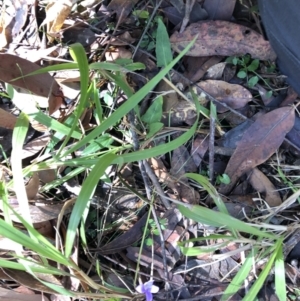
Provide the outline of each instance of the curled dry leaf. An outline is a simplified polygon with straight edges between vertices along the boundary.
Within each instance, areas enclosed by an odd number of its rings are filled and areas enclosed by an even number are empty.
[[[223,102],[229,106],[234,109],[238,109],[244,107],[252,98],[252,94],[245,88],[240,85],[227,83],[228,82],[217,80],[208,80],[197,83],[199,84],[197,85],[210,95],[221,102]],[[229,110],[228,109],[216,103],[218,113],[223,113]],[[200,94],[202,92],[196,85],[197,93]]]
[[[22,78],[21,77],[25,75],[40,69],[40,67],[36,64],[14,55],[6,54],[0,54],[0,80],[1,80],[14,86],[25,89],[31,92],[36,95],[44,97],[48,99],[49,109],[49,113],[50,115],[55,112],[59,108],[62,103],[63,98],[58,84],[53,78],[50,74],[46,73],[37,75],[30,76]],[[15,79],[20,77],[20,79],[16,80]]]
[[[64,22],[70,13],[71,11],[72,5],[72,1],[68,0],[65,0],[61,1],[50,1],[47,6],[46,9],[46,18],[41,25],[47,24],[47,36],[50,42],[54,41],[55,36],[63,26]]]
[[[276,55],[268,41],[264,40],[263,36],[251,29],[245,26],[225,21],[202,21],[197,23],[192,24],[182,33],[175,32],[170,38],[171,46],[175,51],[180,52],[197,36],[196,42],[187,53],[188,56],[209,56],[213,55],[230,56],[240,56],[249,53],[254,58],[262,60],[276,60]]]
[[[241,140],[238,144],[236,149],[231,157],[227,166],[225,172],[230,178],[231,182],[227,185],[221,184],[219,192],[224,195],[229,194],[241,176],[255,167],[264,162],[275,152],[282,143],[286,135],[294,125],[295,117],[294,109],[290,107],[284,107],[272,111],[262,116],[258,117],[254,123],[245,131]]]
[[[268,178],[268,177],[263,174],[258,168],[254,168],[250,175],[250,176],[249,180],[254,189],[261,193],[266,193],[265,199],[269,206],[273,207],[275,206],[279,206],[282,202],[279,192],[277,191],[275,187]]]

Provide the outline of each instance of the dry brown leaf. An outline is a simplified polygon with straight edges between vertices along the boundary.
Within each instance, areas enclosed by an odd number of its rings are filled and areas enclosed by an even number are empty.
[[[42,292],[53,293],[57,293],[57,292],[53,290],[28,273],[24,271],[9,269],[5,268],[4,271],[11,279],[18,283],[37,291]],[[63,287],[60,281],[54,275],[48,274],[43,274],[41,273],[37,276],[41,279],[42,279],[47,282],[54,284],[63,288]],[[34,300],[36,299],[32,299],[30,300]]]
[[[176,105],[174,105],[170,111],[164,111],[163,114],[161,122],[166,126],[174,126],[181,125],[184,123],[191,125],[194,123],[197,117],[196,108],[194,103],[186,101],[181,101]],[[201,98],[204,99],[206,102],[206,98]],[[175,98],[171,99],[175,101]],[[199,103],[203,104],[201,101]]]
[[[31,200],[35,199],[36,196],[39,188],[39,176],[37,172],[34,172],[33,175],[26,186],[25,187],[28,199]]]
[[[6,128],[9,129],[14,129],[15,124],[17,119],[16,116],[15,116],[4,110],[0,108],[0,127]]]
[[[209,68],[206,73],[204,77],[204,79],[209,80],[207,79],[215,80],[219,80],[223,79],[223,74],[227,64],[225,62],[221,62],[221,63],[216,64]]]
[[[59,31],[62,27],[64,23],[64,22],[69,15],[71,11],[72,5],[72,1],[68,0],[62,0],[58,1],[53,1],[49,2],[45,10],[46,10],[46,17],[44,21],[42,22],[41,26],[47,24],[47,36],[49,40],[49,42],[52,42],[57,35]]]
[[[209,56],[213,55],[230,56],[241,56],[249,53],[254,58],[262,60],[276,60],[276,55],[268,41],[264,40],[263,36],[251,29],[245,26],[225,21],[203,21],[192,24],[182,33],[175,32],[170,38],[171,46],[175,51],[180,52],[197,36],[196,42],[185,55],[192,56]]]
[[[244,174],[265,161],[272,156],[272,155],[282,143],[286,135],[294,125],[295,117],[294,109],[290,107],[284,107],[272,111],[262,116],[258,117],[254,123],[245,131],[241,140],[238,144],[236,149],[231,157],[227,166],[225,172],[230,178],[231,182],[227,185],[221,184],[219,192],[225,195],[229,193],[235,185],[240,177]]]
[[[114,61],[117,59],[131,59],[132,57],[132,52],[127,49],[124,47],[119,47],[112,50],[106,51],[105,53],[105,57],[107,61]]]
[[[49,300],[45,295],[39,294],[32,294],[34,295],[26,294],[22,291],[21,293],[10,289],[0,288],[0,295],[1,301],[13,301],[11,300],[18,301],[49,301]]]
[[[117,37],[112,38],[108,43],[113,46],[124,46],[129,45],[135,42],[136,39],[132,37],[128,31],[127,31],[122,34],[117,36]],[[105,45],[106,43],[102,44]]]
[[[143,227],[145,226],[147,218],[147,214],[144,214],[142,218],[133,225],[128,231],[116,238],[106,245],[96,250],[101,254],[113,254],[118,252],[121,250],[126,248],[130,246],[136,242],[142,237],[143,233]]]
[[[206,92],[211,96],[218,100],[218,101],[223,102],[233,109],[238,109],[244,107],[248,102],[252,100],[252,94],[245,88],[240,85],[227,83],[228,82],[217,80],[205,80],[207,81],[202,81],[197,84],[199,86]],[[223,113],[229,110],[221,105],[216,104],[218,113]],[[196,87],[198,95],[202,93],[202,91]]]
[[[44,97],[48,99],[49,109],[50,115],[56,111],[61,105],[63,100],[59,85],[57,83],[50,74],[46,73],[37,75],[30,76],[16,80],[15,79],[32,72],[41,68],[38,65],[26,60],[16,56],[8,54],[0,54],[0,80],[1,80],[14,86],[25,89],[32,92],[33,94]]]
[[[261,193],[266,193],[265,200],[268,204],[270,207],[279,206],[282,202],[279,192],[277,191],[275,187],[268,178],[268,177],[263,174],[258,168],[254,168],[252,172],[250,174],[249,180],[251,184],[255,190]]]
[[[186,66],[187,71],[185,72],[185,76],[191,80],[192,82],[196,82],[203,78],[203,77],[210,67],[211,67],[220,62],[220,61],[224,58],[220,56],[214,56],[210,57],[187,57],[184,59]]]
[[[35,206],[31,205],[29,205],[29,209],[31,218],[33,223],[37,223],[44,222],[50,220],[56,219],[58,217],[62,210],[63,206],[63,204],[49,204],[49,205],[42,203],[43,204],[38,203],[37,202]],[[15,199],[10,199],[10,204],[16,212],[22,215],[22,214],[18,201]],[[19,219],[13,214],[9,215],[13,221],[17,223],[20,223]],[[65,212],[63,213],[65,214],[69,213],[72,209],[73,208],[67,208]]]

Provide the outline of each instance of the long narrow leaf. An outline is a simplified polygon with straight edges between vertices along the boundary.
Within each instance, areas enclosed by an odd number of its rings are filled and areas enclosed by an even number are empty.
[[[258,251],[258,247],[256,247],[252,249],[252,250],[248,255],[245,261],[240,268],[238,272],[232,280],[224,292],[222,297],[221,301],[231,300],[230,299],[235,293],[237,293],[241,286],[248,276],[253,265],[255,261],[255,257]]]
[[[166,28],[162,20],[159,18],[157,22],[158,22],[157,32],[156,37],[156,50],[157,66],[160,67],[164,67],[171,62],[173,58],[172,53],[170,41]]]
[[[266,279],[270,273],[270,271],[275,260],[277,256],[277,253],[282,244],[282,239],[280,239],[276,241],[275,249],[264,267],[263,271],[262,271],[257,279],[250,289],[247,294],[244,298],[243,301],[254,301],[259,291],[262,287],[264,284]]]
[[[25,140],[29,125],[29,121],[27,115],[23,113],[21,113],[18,118],[16,124],[14,128],[12,140],[12,152],[11,156],[13,177],[14,181],[14,188],[17,199],[19,203],[20,208],[22,211],[24,217],[32,226],[32,223],[29,208],[27,195],[24,182],[22,170],[22,159],[23,145]]]
[[[65,246],[66,257],[70,256],[76,234],[77,228],[84,212],[93,194],[97,184],[99,182],[100,178],[104,173],[107,167],[113,163],[111,162],[115,159],[116,155],[112,154],[106,154],[98,159],[98,161],[95,165],[86,179],[83,184],[80,192],[78,196],[69,221]]]
[[[277,253],[275,261],[275,288],[277,296],[280,301],[285,301],[287,296],[286,285],[285,271],[284,260],[283,252],[282,248],[282,244],[280,244]]]
[[[222,227],[225,226],[229,228],[235,229],[237,231],[248,233],[256,236],[269,238],[274,239],[278,239],[275,235],[258,229],[229,215],[206,208],[201,206],[195,205],[189,208],[179,205],[178,207],[181,213],[187,217],[195,221],[203,223],[204,220],[206,224]]]
[[[88,135],[85,137],[73,147],[64,153],[63,152],[63,156],[70,154],[86,144],[93,139],[100,135],[104,132],[109,128],[117,123],[146,96],[159,82],[171,69],[184,55],[187,51],[191,48],[195,41],[195,38],[169,65],[162,70],[142,88],[132,96],[111,115],[108,119],[104,120],[102,124],[95,129]]]
[[[76,109],[76,117],[69,132],[63,142],[58,152],[58,156],[67,144],[72,135],[72,134],[77,126],[78,121],[81,116],[86,104],[88,92],[89,78],[89,69],[87,57],[84,49],[82,45],[78,43],[76,43],[70,46],[70,53],[75,62],[77,63],[79,68],[80,74],[80,96],[78,105]]]

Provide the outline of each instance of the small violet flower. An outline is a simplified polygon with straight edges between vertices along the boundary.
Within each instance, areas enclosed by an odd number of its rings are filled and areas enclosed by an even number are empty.
[[[155,281],[151,280],[143,284],[142,283],[138,286],[136,288],[137,292],[144,294],[146,298],[146,301],[152,301],[153,299],[152,293],[157,293],[159,291],[159,287],[158,287],[152,284]]]

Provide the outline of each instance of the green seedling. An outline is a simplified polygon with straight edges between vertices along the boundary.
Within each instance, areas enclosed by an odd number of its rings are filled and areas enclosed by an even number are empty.
[[[266,80],[261,77],[257,72],[258,68],[259,68],[260,62],[258,59],[251,59],[250,55],[246,55],[242,57],[235,57],[237,56],[229,57],[225,61],[239,67],[239,70],[236,76],[242,79],[246,79],[248,84],[249,88],[253,88],[258,82],[260,80],[262,80],[270,89],[267,94],[266,97],[271,97],[273,92],[272,93],[272,89],[269,85]]]
[[[226,174],[221,174],[223,175],[218,175],[216,180],[216,184],[218,184],[218,185],[222,183],[228,185],[230,183],[230,179],[228,175]]]

